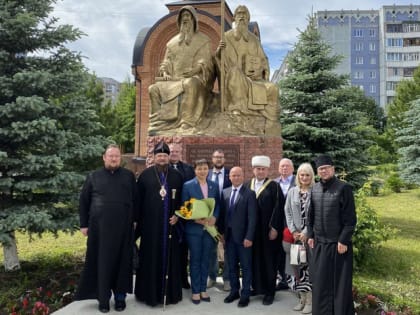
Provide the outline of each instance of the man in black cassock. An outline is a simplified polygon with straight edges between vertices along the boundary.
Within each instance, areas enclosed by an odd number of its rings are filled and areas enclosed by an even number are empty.
[[[252,281],[253,294],[258,295],[263,294],[263,305],[272,305],[276,289],[277,267],[277,259],[278,249],[281,245],[284,222],[284,198],[279,186],[276,182],[268,178],[268,174],[271,161],[268,156],[254,156],[252,159],[252,164],[254,176],[247,185],[251,190],[255,191],[257,199],[257,206],[256,227],[253,248],[253,266],[252,270],[253,274]]]
[[[117,145],[109,145],[103,156],[104,168],[95,171],[88,175],[82,189],[80,196],[80,231],[87,237],[87,248],[85,264],[75,298],[76,300],[91,299],[99,299],[99,311],[106,313],[110,310],[109,302],[112,290],[115,300],[115,309],[120,312],[126,308],[125,297],[127,293],[132,293],[132,249],[133,243],[132,234],[134,222],[133,211],[137,206],[137,199],[136,184],[134,174],[130,171],[121,167],[121,154]]]
[[[351,239],[356,225],[356,216],[354,198],[351,186],[335,177],[335,171],[331,157],[327,155],[321,155],[315,161],[317,172],[321,180],[313,186],[311,197],[311,204],[308,219],[308,246],[313,249],[312,258],[309,265],[311,278],[313,286],[312,291],[312,315],[354,315],[354,309],[352,295],[353,252]]]
[[[135,295],[138,300],[152,306],[159,304],[174,304],[182,299],[182,284],[180,262],[180,232],[176,225],[179,220],[173,211],[180,209],[183,180],[182,175],[177,171],[169,166],[169,147],[165,142],[159,142],[154,149],[154,165],[144,170],[140,175],[137,182],[139,197],[138,220],[138,236],[140,234],[139,265],[136,271]],[[164,280],[167,273],[168,279]]]

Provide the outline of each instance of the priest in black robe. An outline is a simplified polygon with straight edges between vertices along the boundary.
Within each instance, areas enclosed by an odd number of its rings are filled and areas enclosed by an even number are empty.
[[[329,155],[320,155],[315,162],[320,181],[314,185],[311,195],[311,205],[309,209],[308,224],[308,244],[313,250],[309,266],[312,283],[312,315],[354,315],[352,288],[353,256],[352,237],[357,223],[354,198],[350,185],[338,179],[335,175],[334,163]]]
[[[80,195],[80,230],[87,237],[87,248],[85,264],[75,298],[76,300],[91,299],[99,299],[99,310],[104,313],[109,312],[109,302],[112,290],[115,300],[115,309],[120,312],[126,308],[125,299],[126,293],[132,293],[132,268],[133,230],[134,220],[133,212],[136,207],[137,195],[135,177],[131,171],[120,167],[121,153],[117,145],[109,145],[103,156],[104,168],[94,171],[87,176]]]
[[[284,225],[284,198],[279,186],[276,182],[268,178],[268,174],[271,161],[268,156],[253,156],[252,163],[254,177],[246,185],[256,193],[257,200],[256,219],[256,226],[253,247],[253,269],[252,286],[254,295],[263,295],[263,305],[271,305],[274,299],[276,288],[277,268],[277,255],[282,239],[282,232]]]
[[[139,196],[138,221],[138,229],[137,233],[140,237],[139,258],[139,265],[136,271],[135,295],[138,300],[152,306],[160,304],[174,304],[182,299],[182,285],[180,259],[180,251],[181,229],[177,228],[178,219],[174,211],[180,209],[183,176],[177,171],[169,166],[169,147],[165,142],[159,142],[154,149],[154,165],[144,170],[140,175],[137,182]]]

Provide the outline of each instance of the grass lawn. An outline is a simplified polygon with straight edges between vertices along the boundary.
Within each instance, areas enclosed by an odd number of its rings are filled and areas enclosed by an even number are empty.
[[[360,293],[374,294],[387,303],[398,307],[409,306],[413,314],[420,314],[420,189],[377,197],[370,197],[366,200],[378,213],[381,221],[399,230],[394,238],[385,242],[376,258],[377,263],[362,270],[354,275],[354,282]],[[68,292],[73,292],[82,267],[86,239],[78,232],[73,235],[61,233],[57,238],[47,233],[43,235],[42,239],[36,238],[30,243],[26,234],[17,234],[19,256],[22,263],[22,270],[14,273],[6,273],[0,270],[0,315],[8,314],[12,306],[19,304],[21,298],[31,289],[32,295],[40,286],[45,291],[51,290],[55,293],[48,303],[51,312],[56,309],[71,301],[62,297]],[[0,251],[0,261],[3,261],[3,252]]]
[[[394,228],[398,229],[395,237],[384,243],[378,255],[376,255],[376,264],[356,274],[354,278],[355,285],[367,293],[371,293],[379,296],[384,300],[391,304],[398,305],[407,305],[411,307],[414,314],[420,314],[420,189],[416,189],[396,194],[391,194],[386,196],[374,197],[369,197],[367,201],[377,212],[382,222],[389,225]]]

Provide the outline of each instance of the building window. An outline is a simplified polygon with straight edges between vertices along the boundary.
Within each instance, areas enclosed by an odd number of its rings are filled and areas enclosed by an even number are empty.
[[[386,84],[386,90],[389,91],[395,91],[397,86],[398,82],[391,81],[387,81]]]
[[[387,24],[386,29],[387,32],[390,33],[401,33],[403,31],[402,24]]]
[[[369,50],[371,51],[375,51],[376,49],[376,44],[374,42],[370,42],[372,43],[369,43]]]
[[[403,31],[404,33],[415,32],[420,32],[420,23],[409,23],[407,24],[403,24]]]
[[[406,77],[413,77],[414,73],[414,72],[416,68],[404,68],[403,71],[403,76]]]
[[[363,30],[361,29],[354,29],[353,32],[353,36],[356,37],[363,37]]]
[[[363,63],[363,56],[356,56],[356,58],[355,63],[359,65],[362,65]]]
[[[369,29],[369,36],[371,37],[375,37],[376,35],[376,30],[374,29]]]
[[[370,64],[374,65],[375,63],[376,65],[376,57],[371,57],[370,60]]]
[[[418,37],[416,38],[405,38],[404,41],[403,46],[405,47],[416,46],[420,46],[420,38]]]
[[[362,85],[360,85],[358,86],[361,91],[364,91],[364,86]]]
[[[370,87],[370,93],[376,93],[376,85],[375,84],[371,84]]]
[[[356,51],[362,51],[363,49],[363,42],[356,42],[354,45],[355,52]]]
[[[392,67],[390,69],[389,67],[387,72],[388,76],[397,76],[401,75],[401,73],[400,68]]]
[[[388,38],[387,41],[387,46],[390,47],[401,47],[403,46],[403,42],[402,38]]]
[[[406,61],[419,61],[419,53],[417,52],[413,53],[405,53],[403,56],[403,60]]]
[[[403,53],[387,53],[386,58],[387,56],[387,61],[401,61],[403,59],[402,54]]]
[[[354,79],[362,79],[364,78],[364,74],[363,71],[356,71],[354,74]]]
[[[376,71],[370,71],[369,75],[371,79],[375,79],[376,77]]]

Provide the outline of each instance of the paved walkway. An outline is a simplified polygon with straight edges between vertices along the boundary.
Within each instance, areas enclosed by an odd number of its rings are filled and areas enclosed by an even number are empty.
[[[211,298],[211,303],[202,302],[198,305],[195,305],[190,301],[191,291],[183,289],[183,300],[177,304],[173,305],[168,305],[164,311],[169,315],[187,315],[196,313],[198,315],[244,315],[248,314],[257,315],[266,315],[270,314],[283,315],[298,315],[301,313],[291,310],[297,303],[297,299],[294,293],[287,291],[277,291],[273,305],[266,306],[262,304],[262,296],[251,297],[250,305],[245,308],[238,308],[237,305],[238,300],[230,304],[224,304],[223,299],[229,294],[223,291],[220,282],[214,287],[207,290]],[[114,309],[113,300],[111,300],[111,311],[107,314],[132,315],[149,315],[162,314],[163,307],[159,306],[155,307],[151,307],[136,301],[134,295],[130,294],[127,298],[127,309],[123,312],[116,312]],[[80,315],[101,314],[98,310],[98,302],[95,300],[86,300],[84,301],[76,301],[53,313],[56,315]]]

